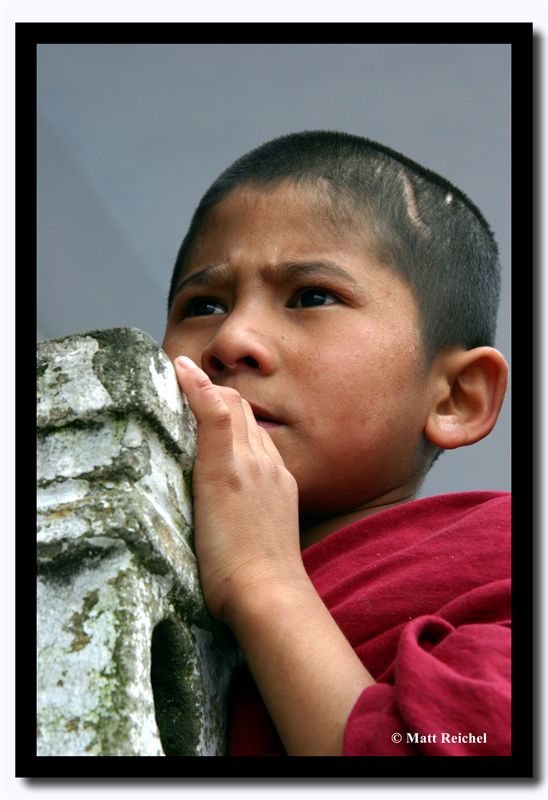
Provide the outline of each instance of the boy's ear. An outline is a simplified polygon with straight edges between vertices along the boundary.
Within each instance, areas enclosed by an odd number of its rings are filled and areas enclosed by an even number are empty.
[[[470,350],[454,349],[442,353],[438,356],[433,373],[434,385],[434,401],[424,429],[425,437],[438,448],[450,449],[475,443],[490,433],[495,424],[504,400],[508,377],[508,365],[500,352],[491,347],[479,347]]]

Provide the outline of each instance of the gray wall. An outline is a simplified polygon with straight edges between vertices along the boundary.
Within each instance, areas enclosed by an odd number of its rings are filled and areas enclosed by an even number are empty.
[[[338,129],[378,139],[452,180],[478,204],[496,232],[503,266],[503,293],[497,346],[510,361],[510,46],[457,44],[317,45],[131,45],[39,45],[38,54],[38,337],[51,338],[100,327],[137,326],[161,341],[165,317],[165,296],[174,259],[197,201],[210,183],[232,160],[263,141],[285,132],[318,128]],[[497,428],[484,442],[443,455],[427,479],[422,494],[473,489],[510,489],[510,405],[508,397]]]

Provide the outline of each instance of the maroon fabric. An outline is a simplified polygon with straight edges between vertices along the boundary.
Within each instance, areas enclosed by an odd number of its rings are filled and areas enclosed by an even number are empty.
[[[473,492],[450,494],[421,499],[382,511],[341,529],[303,551],[303,560],[311,581],[352,646],[377,683],[365,689],[354,706],[345,729],[343,755],[510,755],[510,538],[511,496],[507,493]],[[236,677],[231,695],[229,755],[286,755],[248,671],[244,668]]]

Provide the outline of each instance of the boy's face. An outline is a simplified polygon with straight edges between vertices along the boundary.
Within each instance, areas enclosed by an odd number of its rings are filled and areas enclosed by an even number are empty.
[[[402,500],[414,491],[419,471],[422,433],[431,404],[430,373],[424,365],[418,310],[411,291],[403,279],[374,259],[365,237],[357,229],[336,228],[321,201],[308,192],[286,183],[268,191],[242,186],[216,207],[181,276],[162,345],[171,360],[185,354],[202,366],[214,383],[235,388],[253,405],[259,424],[267,429],[299,487],[300,509],[306,515],[325,516]]]

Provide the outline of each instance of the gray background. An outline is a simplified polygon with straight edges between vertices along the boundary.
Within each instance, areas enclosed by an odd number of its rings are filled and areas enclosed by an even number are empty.
[[[165,319],[165,300],[173,262],[195,206],[206,188],[231,161],[262,142],[289,131],[322,128],[342,130],[374,138],[402,152],[453,181],[477,203],[493,227],[500,248],[503,271],[503,291],[497,345],[510,362],[510,46],[485,44],[225,45],[62,44],[38,46],[38,332],[40,340],[102,327],[137,326],[161,341]],[[510,489],[510,404],[508,396],[496,430],[480,444],[444,454],[425,481],[422,494],[473,489]]]

